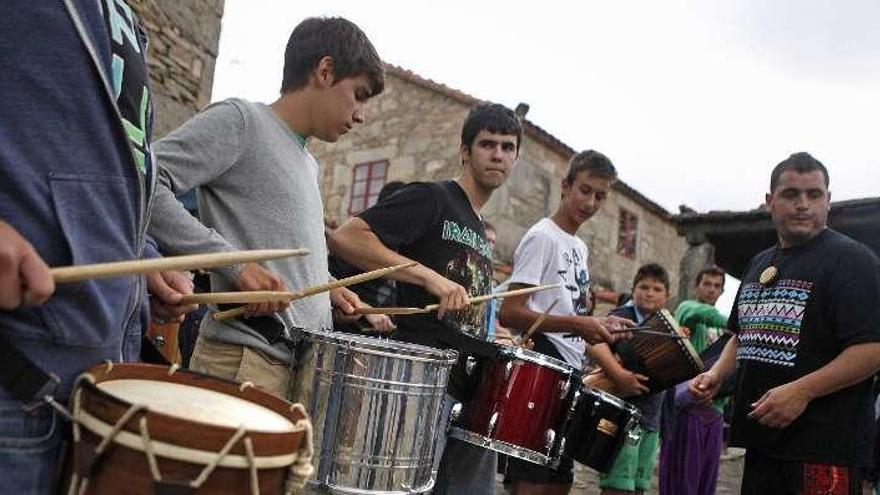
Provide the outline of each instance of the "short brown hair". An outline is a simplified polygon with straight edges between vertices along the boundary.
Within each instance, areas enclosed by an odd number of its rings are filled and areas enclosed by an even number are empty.
[[[717,276],[721,277],[722,284],[722,288],[724,287],[725,279],[725,273],[720,267],[712,265],[703,269],[698,273],[696,277],[695,286],[699,286],[704,276]]]
[[[590,174],[605,179],[609,179],[613,181],[617,179],[617,171],[610,159],[606,155],[594,150],[588,150],[577,153],[573,156],[569,163],[569,169],[565,178],[565,183],[572,184],[575,182],[577,175],[581,172],[586,171]]]
[[[667,270],[662,266],[656,263],[648,263],[639,268],[634,278],[633,287],[634,287],[641,281],[645,279],[653,279],[663,284],[667,291],[668,292],[670,288],[669,276]]]
[[[372,43],[357,25],[341,17],[312,17],[304,20],[295,27],[288,41],[285,52],[281,93],[292,91],[305,87],[309,80],[309,75],[323,57],[328,56],[333,59],[334,83],[350,77],[356,77],[365,73],[370,83],[371,97],[378,95],[385,89],[384,66]]]

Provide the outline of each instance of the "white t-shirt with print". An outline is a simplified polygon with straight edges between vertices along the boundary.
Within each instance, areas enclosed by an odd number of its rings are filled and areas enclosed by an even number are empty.
[[[577,315],[586,316],[589,309],[589,274],[587,265],[588,251],[586,244],[579,238],[564,231],[551,218],[544,218],[531,227],[521,241],[515,252],[513,273],[507,283],[534,285],[561,283],[561,287],[531,294],[528,300],[528,308],[535,312],[543,313],[557,300],[559,301],[551,312],[552,315],[567,316]],[[576,337],[567,332],[544,332],[545,335],[569,364],[579,369],[583,366],[585,343],[580,337]]]

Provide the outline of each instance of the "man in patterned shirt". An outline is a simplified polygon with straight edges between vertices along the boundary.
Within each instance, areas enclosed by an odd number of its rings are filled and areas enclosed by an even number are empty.
[[[692,380],[690,390],[696,399],[707,402],[715,395],[725,376],[737,369],[736,399],[730,444],[747,448],[742,493],[801,493],[860,494],[860,468],[871,464],[874,425],[871,378],[880,368],[880,264],[869,248],[827,227],[827,217],[830,209],[829,176],[825,166],[803,151],[790,156],[773,170],[766,205],[778,234],[778,244],[754,257],[746,271],[727,327],[735,333],[713,368]]]

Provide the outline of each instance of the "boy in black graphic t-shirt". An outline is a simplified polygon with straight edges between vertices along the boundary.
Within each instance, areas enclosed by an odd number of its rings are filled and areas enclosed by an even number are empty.
[[[691,381],[690,390],[695,397],[707,402],[717,391],[724,377],[738,365],[736,404],[731,434],[731,444],[747,447],[742,493],[861,493],[859,468],[870,465],[874,425],[871,379],[880,366],[880,261],[863,245],[826,227],[829,206],[828,177],[826,167],[806,153],[797,153],[775,167],[766,201],[779,237],[778,245],[756,256],[746,271],[728,326],[735,333],[713,368]]]
[[[485,305],[469,306],[469,298],[491,292],[492,267],[482,221],[479,212],[494,190],[503,184],[516,162],[522,138],[522,127],[515,113],[501,105],[485,103],[473,108],[464,122],[460,150],[462,175],[454,181],[410,184],[386,200],[350,219],[337,229],[330,239],[330,248],[335,254],[362,269],[368,270],[415,260],[421,264],[392,274],[398,282],[397,302],[404,306],[419,306],[439,302],[440,308],[436,315],[415,315],[396,319],[398,329],[394,337],[401,340],[442,348],[456,347],[452,332],[460,332],[479,339],[487,338]],[[434,493],[490,493],[494,492],[496,456],[494,452],[451,439],[444,448]],[[446,414],[453,402],[446,400]],[[450,394],[458,395],[451,384]]]

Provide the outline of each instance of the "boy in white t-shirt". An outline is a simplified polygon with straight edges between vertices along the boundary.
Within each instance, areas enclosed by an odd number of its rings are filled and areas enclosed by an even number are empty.
[[[557,300],[555,307],[533,335],[534,351],[565,361],[578,369],[582,368],[586,342],[597,343],[616,340],[608,330],[633,325],[630,321],[615,317],[598,318],[589,316],[589,273],[587,265],[588,248],[576,234],[580,226],[597,212],[604,203],[617,176],[615,167],[605,155],[593,150],[577,153],[571,160],[568,173],[562,182],[562,202],[555,213],[532,226],[521,241],[514,256],[514,271],[509,280],[510,289],[560,282],[561,287],[524,296],[505,298],[500,313],[501,324],[522,331],[528,328]],[[573,463],[565,458],[556,470],[523,461],[510,459],[506,476],[513,483],[512,494],[567,494],[573,480]]]

